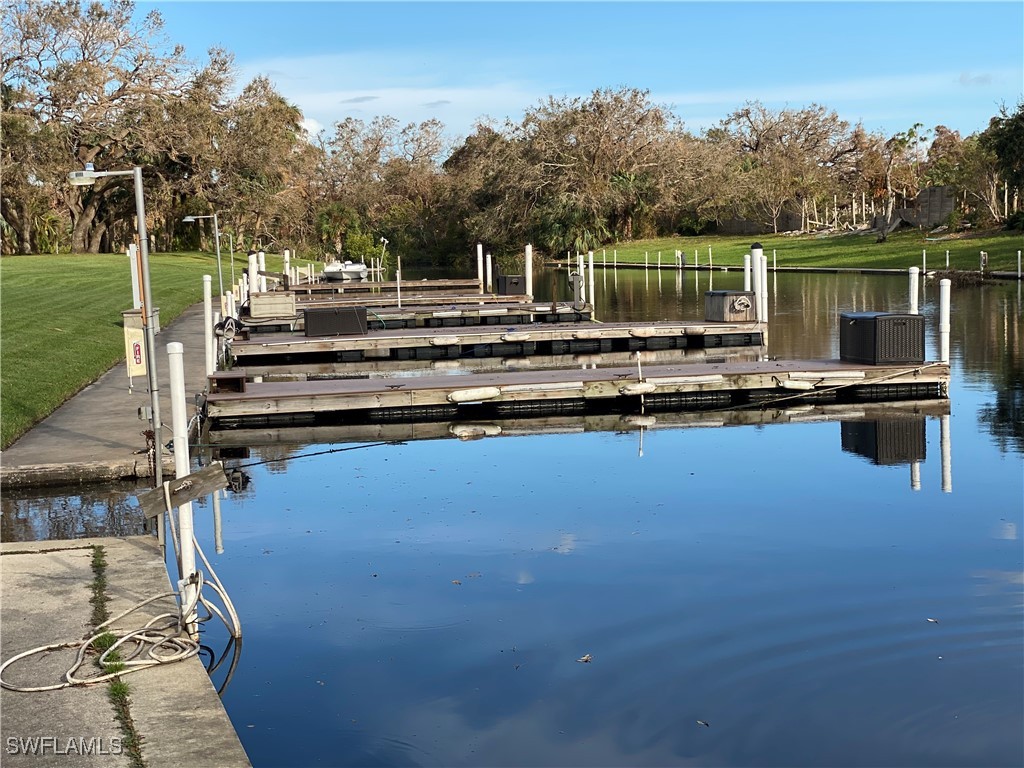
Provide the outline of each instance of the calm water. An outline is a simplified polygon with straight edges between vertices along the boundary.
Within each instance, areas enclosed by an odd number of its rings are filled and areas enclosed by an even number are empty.
[[[870,409],[800,421],[801,410],[765,416],[762,425],[706,426],[740,420],[727,414],[630,420],[613,417],[521,420],[498,436],[469,441],[448,438],[447,424],[406,427],[402,444],[379,445],[337,430],[248,433],[250,457],[237,460],[249,483],[221,501],[222,534],[216,537],[209,502],[197,507],[196,528],[242,618],[245,637],[223,700],[254,765],[440,766],[1020,766],[1024,761],[1024,563],[1021,538],[1024,510],[1024,370],[1021,286],[1005,284],[953,291],[952,399],[886,420]],[[770,356],[838,357],[838,313],[853,310],[906,311],[907,278],[781,274],[770,277]],[[739,273],[659,274],[621,271],[597,275],[597,315],[606,321],[703,318],[703,291],[741,288]],[[100,517],[122,525],[125,502],[82,499],[74,524],[66,522],[72,502],[4,499],[4,539],[93,533]],[[927,284],[922,299],[929,359],[936,358],[937,286]],[[541,274],[536,293],[561,292],[564,275]],[[205,638],[218,656],[227,639],[217,626]],[[224,684],[227,659],[212,676]]]

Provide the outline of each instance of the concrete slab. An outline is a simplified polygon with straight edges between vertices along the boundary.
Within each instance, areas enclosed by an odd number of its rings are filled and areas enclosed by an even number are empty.
[[[50,643],[78,640],[89,630],[93,544],[104,547],[109,611],[113,616],[147,598],[172,591],[157,541],[151,536],[6,544],[0,545],[0,652],[4,661],[19,652]],[[251,765],[200,659],[192,658],[124,676],[130,688],[129,706],[146,766],[247,766]],[[0,690],[0,737],[4,766],[44,766],[48,765],[125,766],[132,764],[121,746],[123,735],[107,696],[106,684],[35,693]],[[74,650],[48,654],[12,666],[4,680],[15,685],[34,686],[56,683],[73,661]],[[124,629],[139,628],[154,615],[175,610],[174,598],[167,596],[120,620],[115,626]],[[83,745],[93,753],[80,755],[68,750],[83,751]]]

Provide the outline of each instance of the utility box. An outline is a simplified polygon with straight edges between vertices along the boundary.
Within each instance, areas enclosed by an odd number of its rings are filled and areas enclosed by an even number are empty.
[[[123,325],[124,328],[138,329],[144,329],[144,320],[141,307],[122,311]],[[159,308],[154,308],[152,315],[154,328],[153,330],[154,334],[160,334]]]
[[[918,461],[924,461],[926,457],[926,427],[924,418],[912,418],[908,417],[865,421],[841,421],[841,446],[843,451],[857,454],[866,458],[876,465],[893,465],[908,464]]]
[[[525,278],[521,275],[508,275],[498,274],[497,278],[496,293],[500,295],[526,295],[526,289]]]
[[[855,312],[840,314],[840,359],[849,362],[876,364],[901,363],[923,363],[925,358],[925,340],[924,319],[922,315],[872,312]]]
[[[756,322],[756,306],[753,292],[720,290],[705,292],[705,320],[711,322]]]
[[[367,308],[360,306],[355,307],[309,308],[304,309],[304,319],[305,333],[306,337],[367,334]]]

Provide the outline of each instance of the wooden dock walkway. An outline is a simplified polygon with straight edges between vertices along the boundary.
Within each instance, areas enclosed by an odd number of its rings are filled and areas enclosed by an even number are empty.
[[[229,350],[237,365],[245,367],[250,361],[264,365],[272,361],[360,362],[371,359],[422,360],[593,353],[742,346],[764,345],[764,325],[755,323],[659,322],[639,325],[634,323],[568,323],[525,326],[518,325],[469,327],[456,332],[446,327],[371,331],[364,335],[308,336],[294,332],[252,336],[247,339],[232,339]]]
[[[681,411],[638,414],[596,413],[512,417],[498,420],[455,420],[386,422],[274,427],[262,426],[208,430],[201,443],[213,449],[215,460],[240,448],[253,448],[257,454],[260,447],[296,447],[340,443],[402,442],[451,438],[470,440],[488,437],[510,437],[546,434],[572,434],[588,432],[624,432],[659,429],[703,428],[847,421],[867,421],[900,418],[909,419],[941,416],[950,414],[949,400],[911,400],[907,401],[850,403],[781,403],[777,406],[725,410]]]
[[[345,379],[290,382],[247,382],[244,373],[215,374],[204,405],[207,418],[222,428],[252,422],[267,424],[314,423],[319,417],[356,421],[471,418],[614,407],[682,410],[776,402],[922,399],[947,397],[950,367],[947,363],[860,365],[837,360],[801,361],[764,360],[746,362],[708,363],[588,369],[526,371],[381,379]]]

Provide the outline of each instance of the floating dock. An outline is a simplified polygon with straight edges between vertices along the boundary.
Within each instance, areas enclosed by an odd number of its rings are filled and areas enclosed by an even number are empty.
[[[206,417],[218,427],[264,424],[315,423],[320,419],[356,421],[447,420],[458,418],[484,418],[603,409],[694,410],[711,407],[734,407],[754,403],[837,402],[947,398],[950,364],[936,362],[866,365],[834,360],[806,361],[766,360],[761,361],[642,366],[642,358],[635,366],[614,368],[526,371],[381,379],[344,379],[286,382],[248,382],[243,370],[213,374],[204,405]]]
[[[763,325],[755,323],[710,323],[660,322],[640,325],[632,323],[571,323],[519,326],[462,328],[457,333],[446,327],[389,330],[331,336],[307,336],[293,332],[268,335],[260,334],[230,341],[230,353],[238,366],[266,365],[276,360],[284,362],[362,362],[368,360],[425,360],[595,353],[696,348],[702,349],[741,346],[762,346],[765,342]]]

